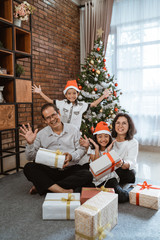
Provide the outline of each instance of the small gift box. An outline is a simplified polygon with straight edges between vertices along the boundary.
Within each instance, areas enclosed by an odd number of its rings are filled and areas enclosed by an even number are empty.
[[[130,191],[129,196],[129,200],[131,204],[137,205],[153,209],[158,210],[160,207],[160,186],[146,184],[148,183],[145,181],[144,180],[143,184],[138,184]]]
[[[121,159],[120,158],[114,150],[109,151],[111,152],[105,153],[104,154],[104,155],[94,161],[90,163],[90,169],[92,173],[96,180],[98,180],[109,173],[115,170],[116,165],[120,163]]]
[[[75,238],[76,240],[97,239],[103,239],[108,235],[110,230],[117,224],[118,214],[118,195],[116,194],[105,192],[100,192],[92,198],[88,200],[83,204],[76,209],[75,212]]]
[[[97,194],[102,191],[106,192],[115,193],[114,188],[106,188],[103,186],[100,188],[91,188],[83,187],[82,189],[80,201],[81,203],[82,204],[88,200],[89,199],[93,197]]]
[[[74,210],[78,207],[80,206],[80,193],[47,193],[44,202],[42,206],[42,216],[43,220],[54,220],[58,219],[65,220],[70,220],[75,219],[75,217]]]
[[[61,155],[63,154],[58,150],[56,151],[50,150],[43,148],[39,148],[39,150],[37,152],[35,162],[38,163],[46,165],[52,167],[61,168],[62,170],[64,163],[65,159],[65,155]]]

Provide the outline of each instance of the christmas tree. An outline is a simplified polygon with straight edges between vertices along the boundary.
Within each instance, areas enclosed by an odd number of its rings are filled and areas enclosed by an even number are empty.
[[[88,102],[92,102],[99,98],[103,93],[105,89],[110,89],[110,96],[102,101],[97,107],[90,108],[83,116],[81,128],[82,134],[88,136],[86,137],[91,137],[95,127],[98,122],[102,121],[106,122],[111,130],[112,128],[112,122],[118,112],[124,112],[126,111],[120,107],[119,102],[119,98],[120,94],[122,94],[118,88],[118,83],[114,80],[114,76],[110,76],[107,70],[106,65],[106,60],[104,54],[104,45],[100,37],[95,41],[94,47],[90,54],[89,54],[85,60],[85,64],[82,65],[82,69],[81,73],[78,78],[78,84],[81,91],[78,98],[83,101]]]

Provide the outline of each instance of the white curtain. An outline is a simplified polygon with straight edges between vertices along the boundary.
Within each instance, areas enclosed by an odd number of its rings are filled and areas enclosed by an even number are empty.
[[[160,146],[160,0],[114,0],[111,24],[111,32],[109,38],[107,49],[108,69],[110,70],[111,74],[115,74],[121,90],[123,94],[120,97],[121,106],[123,106],[133,118],[135,124],[137,129],[137,133],[136,137],[142,145],[147,145]]]

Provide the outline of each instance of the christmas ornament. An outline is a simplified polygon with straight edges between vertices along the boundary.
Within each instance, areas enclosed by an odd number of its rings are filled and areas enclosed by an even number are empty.
[[[100,50],[99,46],[97,49],[98,53]]]
[[[118,83],[115,83],[116,88],[118,85]]]
[[[117,96],[117,92],[115,91],[114,90],[113,94],[116,98]]]
[[[97,90],[97,88],[94,88],[95,93]]]
[[[92,61],[91,59],[90,62],[93,66],[94,62],[93,59]]]
[[[101,38],[103,33],[105,32],[102,30],[102,26],[101,28],[97,29],[97,36]]]
[[[92,72],[95,72],[95,69],[92,69]]]
[[[101,114],[103,111],[102,107],[100,110]]]
[[[111,115],[112,119],[113,119],[117,116],[114,114]]]
[[[98,60],[98,63],[101,63],[101,60]]]
[[[92,94],[95,94],[95,91],[92,91]]]
[[[110,79],[110,74],[108,74],[107,75]]]
[[[106,67],[102,67],[104,68],[102,69],[106,71],[107,70]]]
[[[92,126],[90,130],[91,130],[92,134],[94,131],[94,127]]]
[[[79,90],[82,90],[82,86],[80,85],[78,86]]]
[[[103,62],[106,62],[106,59],[103,59]]]
[[[117,112],[118,112],[118,108],[114,108],[114,111]]]
[[[99,74],[100,74],[100,70],[96,70],[96,73]]]
[[[112,112],[114,111],[110,110],[110,114],[114,113]]]

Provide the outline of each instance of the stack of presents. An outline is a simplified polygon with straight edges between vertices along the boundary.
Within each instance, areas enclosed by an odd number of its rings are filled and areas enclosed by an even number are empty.
[[[47,193],[42,208],[42,216],[44,220],[75,220],[75,240],[90,239],[105,239],[113,227],[117,224],[118,216],[118,195],[114,191],[114,189],[101,187],[102,188],[82,188],[81,196],[80,193]],[[130,203],[141,206],[158,210],[160,206],[160,187],[152,185],[148,185],[146,181],[141,184],[137,184],[129,193]],[[110,153],[104,155],[90,164],[90,169],[93,175],[96,179],[100,179],[100,178],[114,170],[115,166],[119,163],[120,159],[117,155],[113,149]],[[64,157],[59,151],[55,152],[43,149],[39,149],[37,156],[36,161],[40,163],[41,159],[49,161],[44,164],[51,166],[51,161],[54,167],[62,168],[64,161]]]

